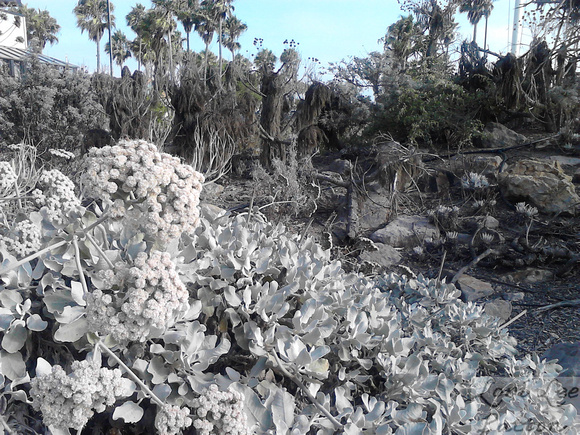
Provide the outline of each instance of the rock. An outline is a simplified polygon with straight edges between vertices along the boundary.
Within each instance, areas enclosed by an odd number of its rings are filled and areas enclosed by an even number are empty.
[[[572,177],[572,182],[575,183],[579,184],[580,182],[580,168],[576,170]]]
[[[488,283],[468,275],[464,275],[460,276],[455,285],[460,289],[462,294],[460,298],[466,302],[474,301],[488,296],[494,293],[494,288]]]
[[[394,248],[392,246],[381,243],[375,243],[375,245],[378,249],[375,251],[365,251],[360,254],[359,258],[363,261],[376,264],[383,267],[387,268],[399,263],[402,258],[400,253]]]
[[[499,174],[498,181],[503,193],[506,198],[516,201],[523,201],[533,204],[540,212],[549,213],[574,212],[580,202],[580,198],[575,192],[575,188],[572,182],[572,178],[564,173],[559,163],[534,159],[522,159],[512,165],[505,171]]]
[[[484,309],[487,314],[491,316],[497,317],[504,321],[508,321],[511,316],[512,310],[512,305],[509,301],[503,300],[496,300],[485,303]]]
[[[460,180],[463,176],[472,172],[485,176],[491,184],[496,183],[496,177],[503,159],[499,156],[466,155],[464,155],[454,157],[450,161],[450,168],[454,175]]]
[[[509,282],[520,282],[531,283],[529,284],[544,282],[549,280],[553,277],[553,273],[551,271],[529,267],[528,268],[503,275],[503,279]]]
[[[388,196],[384,194],[384,189],[381,189],[383,193],[378,192],[368,191],[368,194],[363,196],[359,196],[357,213],[358,219],[358,230],[364,232],[370,230],[374,230],[382,226],[387,222],[391,207],[390,201]]]
[[[523,301],[525,297],[525,293],[521,292],[515,292],[511,293],[507,293],[502,295],[503,299],[508,301],[515,302]]]
[[[224,190],[224,186],[213,182],[211,183],[205,184],[202,189],[200,196],[203,199],[213,199],[220,195]]]
[[[558,343],[543,353],[541,359],[551,360],[558,359],[558,364],[562,366],[563,370],[560,374],[560,376],[571,376],[580,377],[580,342],[570,343]]]
[[[474,146],[481,148],[503,148],[518,145],[524,143],[527,139],[524,135],[519,134],[499,123],[491,122],[486,125],[482,133],[474,138]]]
[[[383,228],[378,230],[371,234],[370,238],[375,242],[390,245],[396,248],[401,248],[405,247],[410,248],[414,247],[423,243],[426,238],[436,239],[440,237],[440,233],[438,228],[430,222],[428,218],[420,216],[400,216]]]
[[[465,224],[467,228],[474,231],[480,228],[496,229],[499,228],[499,221],[492,216],[477,216],[467,220]]]
[[[580,342],[571,343],[567,342],[565,343],[559,343],[553,346],[542,354],[541,359],[545,359],[549,361],[556,359],[558,360],[557,364],[563,368],[558,377],[558,380],[564,388],[566,393],[563,399],[565,404],[573,404],[580,413],[580,396],[579,392],[580,370]]]
[[[549,160],[558,162],[560,165],[565,166],[580,166],[580,158],[564,156],[551,156],[547,158],[549,159]]]
[[[200,215],[209,221],[212,222],[225,215],[229,212],[217,206],[211,204],[205,203],[200,203]]]
[[[329,171],[337,173],[341,175],[349,175],[352,169],[352,164],[349,160],[341,159],[337,159],[330,163],[330,164],[327,169]]]

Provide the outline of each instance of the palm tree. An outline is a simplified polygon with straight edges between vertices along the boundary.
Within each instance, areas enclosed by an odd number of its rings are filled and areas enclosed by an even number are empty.
[[[211,44],[216,28],[215,15],[213,9],[213,3],[207,1],[203,1],[197,11],[194,17],[194,29],[200,36],[205,44],[204,69],[204,84],[207,79],[208,59],[209,45]]]
[[[33,41],[37,41],[37,47],[40,52],[42,52],[48,42],[52,45],[58,42],[57,35],[61,27],[53,17],[45,10],[30,8],[25,5],[23,5],[17,8],[18,13],[24,16],[26,20],[26,26],[27,38],[29,42]]]
[[[472,42],[476,42],[477,30],[477,26],[481,18],[485,17],[487,23],[487,19],[493,8],[493,0],[462,0],[462,2],[459,6],[459,11],[463,13],[467,12],[467,17],[469,21],[474,27],[473,39]],[[485,39],[487,39],[487,35],[486,33]],[[484,49],[485,47],[485,41],[484,43]]]
[[[178,0],[177,7],[177,18],[181,23],[186,33],[186,37],[187,51],[190,52],[190,34],[193,29],[195,22],[195,13],[199,6],[198,0]]]
[[[394,58],[403,70],[406,68],[408,58],[417,50],[417,46],[421,35],[421,31],[417,23],[414,22],[413,14],[405,17],[402,17],[396,22],[387,28],[387,32],[384,38],[381,38],[385,48],[391,51]]]
[[[130,43],[127,37],[121,30],[117,30],[112,36],[112,54],[111,51],[111,47],[108,42],[105,46],[105,53],[111,54],[117,65],[118,65],[121,69],[125,61],[125,60],[131,57]]]
[[[242,47],[238,41],[239,37],[247,30],[247,25],[240,20],[236,17],[232,15],[226,18],[223,31],[222,38],[223,45],[231,52],[232,56],[232,63],[235,59],[235,51],[240,49]]]
[[[133,42],[133,44],[138,50],[131,49],[135,54],[138,61],[138,70],[141,71],[141,66],[143,55],[143,44],[142,25],[146,10],[145,6],[140,3],[133,7],[126,17],[126,22],[129,27],[136,33],[137,37]]]
[[[97,72],[100,72],[100,41],[105,31],[109,26],[108,18],[107,0],[80,0],[78,4],[74,9],[74,12],[77,18],[77,25],[81,30],[81,32],[87,31],[89,38],[95,42],[97,46]],[[111,14],[111,27],[114,27],[114,22],[115,18]],[[111,12],[115,9],[112,3],[110,6]]]
[[[169,64],[171,81],[174,81],[173,55],[172,42],[172,33],[176,26],[173,17],[177,10],[177,2],[174,0],[152,0],[154,6],[154,10],[159,12],[156,22],[157,27],[163,36],[167,35],[168,46],[169,50]]]
[[[223,22],[226,17],[230,14],[233,9],[232,0],[213,0],[213,8],[215,16],[218,22],[218,45],[219,69],[218,67],[219,75],[219,81],[221,84],[222,58],[222,47],[223,43],[222,39],[223,31]]]

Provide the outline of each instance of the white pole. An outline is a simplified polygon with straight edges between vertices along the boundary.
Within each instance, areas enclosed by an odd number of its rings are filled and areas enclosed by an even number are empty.
[[[520,21],[521,13],[521,0],[515,0],[513,22],[512,40],[511,49],[511,53],[517,56],[519,48],[520,27],[521,27]]]

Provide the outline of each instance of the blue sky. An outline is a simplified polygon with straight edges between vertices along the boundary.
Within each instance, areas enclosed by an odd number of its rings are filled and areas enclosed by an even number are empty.
[[[314,56],[325,66],[330,62],[338,62],[352,56],[365,57],[369,52],[382,49],[377,41],[384,35],[388,26],[396,21],[401,14],[397,0],[238,0],[233,3],[235,8],[235,15],[249,27],[240,40],[242,46],[241,53],[249,57],[257,51],[252,43],[255,38],[263,38],[263,47],[271,49],[278,56],[284,48],[283,41],[293,39],[300,44],[298,48],[304,60]],[[48,10],[61,26],[58,44],[46,47],[44,54],[85,67],[92,72],[96,67],[96,46],[76,25],[76,19],[72,11],[77,4],[76,0],[30,0],[24,2],[30,7]],[[508,51],[509,16],[514,0],[497,0],[489,21],[488,42],[491,49],[504,53]],[[125,16],[138,1],[128,0],[111,0],[114,5],[117,27],[123,30],[130,39],[135,35],[125,24]],[[465,15],[461,14],[457,19],[461,24],[460,32],[464,38],[471,38],[472,28],[466,21]],[[192,50],[201,51],[204,47],[199,37],[192,33]],[[483,44],[483,21],[478,28],[478,41]],[[108,65],[108,57],[102,52],[102,63]],[[150,0],[140,0],[146,7],[150,7]],[[107,39],[105,35],[101,44],[102,49]],[[128,63],[131,68],[136,68],[136,63]],[[230,53],[225,51],[224,56],[229,59]],[[115,75],[120,73],[115,65]],[[213,50],[218,52],[214,43]]]

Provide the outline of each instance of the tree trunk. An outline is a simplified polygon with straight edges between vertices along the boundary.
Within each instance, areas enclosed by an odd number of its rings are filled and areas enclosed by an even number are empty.
[[[97,50],[97,57],[96,55],[97,61],[97,73],[100,73],[100,66],[101,62],[100,57],[100,39],[98,39],[94,42],[96,42]]]
[[[175,82],[174,75],[173,60],[172,39],[172,31],[170,27],[168,35],[169,62],[170,74],[171,82],[173,83]]]
[[[204,63],[204,86],[207,86],[207,79],[208,61],[208,57],[209,43],[206,42],[205,46]]]
[[[219,88],[221,88],[222,82],[222,17],[220,14],[219,20],[219,24],[218,45],[218,53],[219,59],[218,66],[219,64],[218,73],[218,82]]]
[[[260,120],[260,124],[265,134],[262,140],[262,149],[260,158],[262,165],[268,168],[272,166],[272,160],[276,158],[284,161],[286,156],[286,145],[281,142],[279,137],[281,130],[282,108],[283,104],[284,88],[283,83],[281,83],[277,72],[263,72],[260,91],[264,96],[262,102],[262,107]]]

